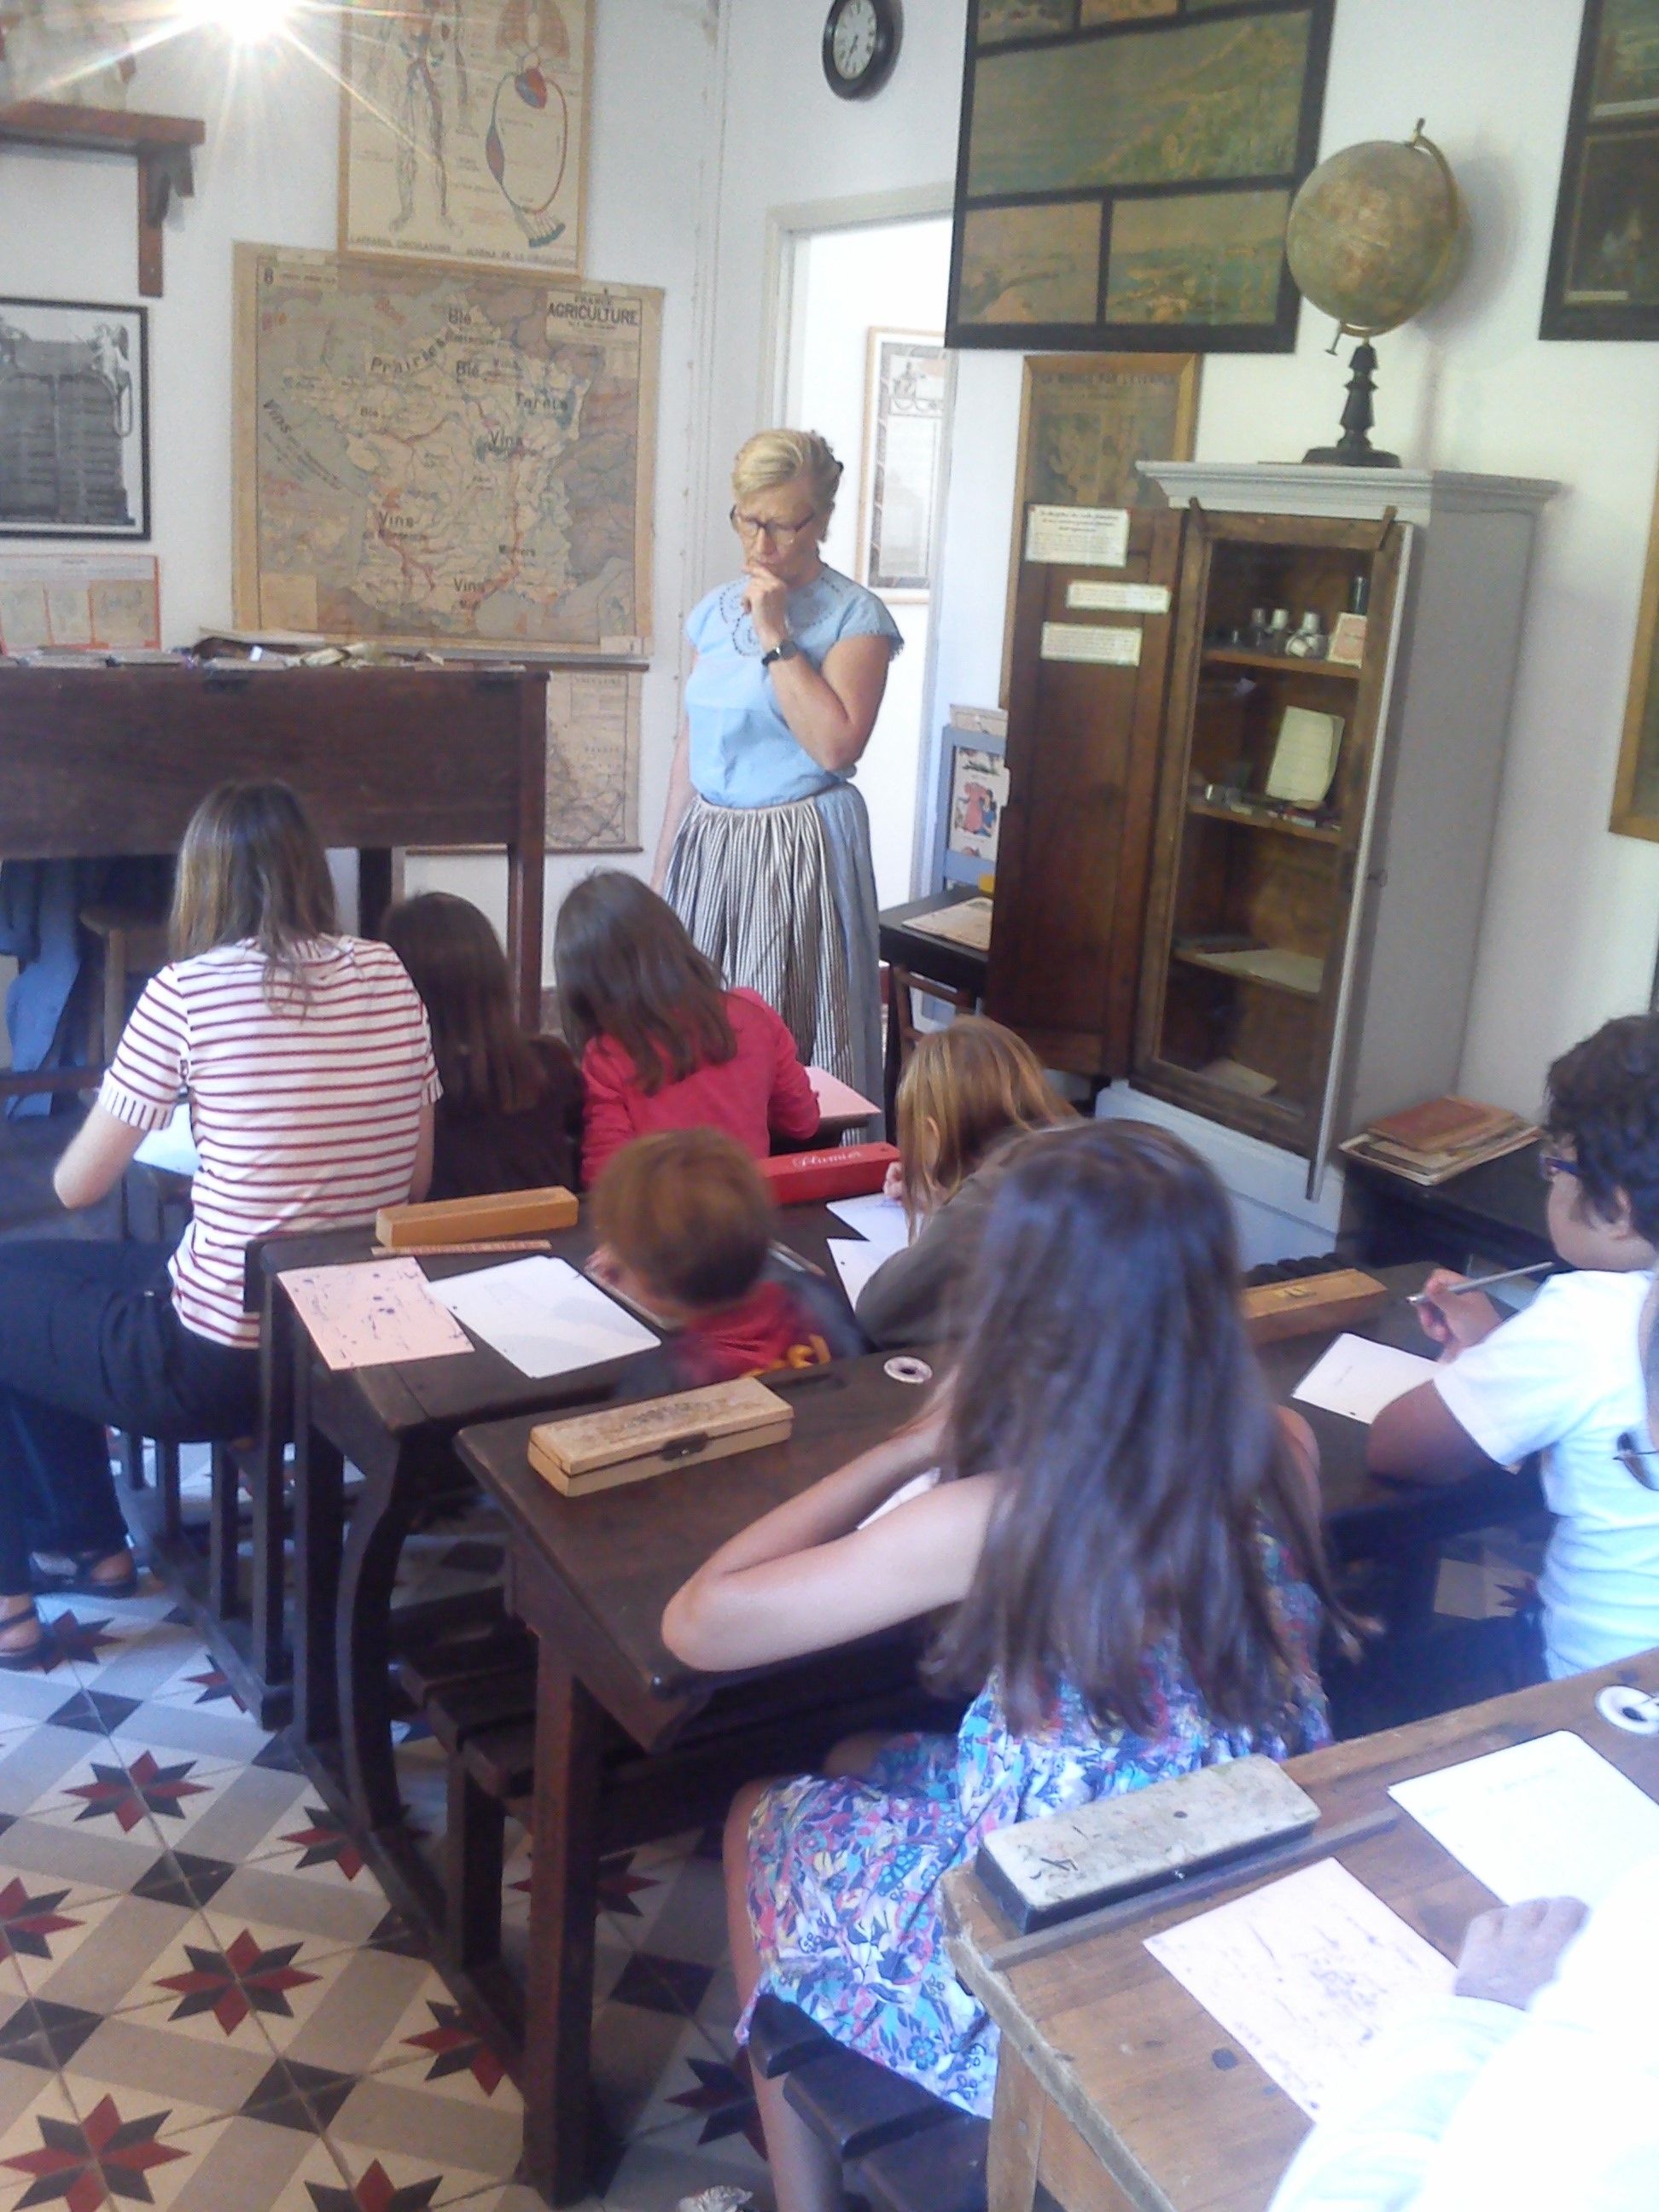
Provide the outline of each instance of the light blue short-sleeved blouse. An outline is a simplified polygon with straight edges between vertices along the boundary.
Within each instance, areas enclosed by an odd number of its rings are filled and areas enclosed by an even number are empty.
[[[711,805],[731,807],[770,806],[817,796],[846,780],[824,769],[798,743],[779,710],[770,671],[761,667],[762,647],[743,599],[747,579],[739,578],[706,595],[689,617],[685,633],[699,655],[686,690],[691,783]],[[875,593],[826,566],[811,582],[790,592],[785,603],[789,633],[816,668],[841,639],[863,635],[884,636],[894,654],[902,648],[902,636],[890,613]]]

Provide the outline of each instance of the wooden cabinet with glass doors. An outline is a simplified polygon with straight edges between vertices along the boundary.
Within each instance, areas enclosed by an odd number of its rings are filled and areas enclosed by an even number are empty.
[[[1139,998],[1134,1079],[1139,1088],[1299,1153],[1312,1149],[1327,1090],[1378,760],[1379,720],[1395,626],[1401,534],[1397,523],[1200,511],[1188,518],[1164,747]],[[1364,655],[1358,664],[1287,652],[1283,641],[1304,627],[1328,642],[1343,613],[1364,609]]]

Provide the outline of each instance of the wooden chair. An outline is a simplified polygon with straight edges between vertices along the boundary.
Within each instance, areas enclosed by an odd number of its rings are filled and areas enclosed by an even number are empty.
[[[763,1995],[753,2012],[749,2047],[752,2069],[764,2079],[785,2078],[785,2098],[839,2159],[845,2191],[866,2201],[875,2212],[986,2212],[988,2122],[969,2115],[827,2036],[799,2007]]]
[[[951,1007],[953,1016],[977,1010],[978,1000],[971,990],[953,988],[929,980],[896,963],[883,963],[880,971],[881,1001],[884,1012],[884,1100],[890,1139],[896,1142],[896,1097],[899,1082],[915,1044],[914,994],[918,991]]]
[[[80,910],[80,925],[100,943],[102,973],[101,1024],[95,1060],[107,1066],[125,1024],[130,982],[135,977],[149,978],[165,964],[168,957],[168,933],[166,921],[122,908],[93,906]]]

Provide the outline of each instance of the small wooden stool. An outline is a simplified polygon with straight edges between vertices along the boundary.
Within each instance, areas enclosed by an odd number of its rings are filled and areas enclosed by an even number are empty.
[[[101,1037],[95,1059],[106,1066],[112,1055],[126,1021],[129,976],[149,977],[166,963],[168,955],[167,922],[125,909],[94,906],[82,909],[79,919],[82,927],[100,941],[102,963]]]

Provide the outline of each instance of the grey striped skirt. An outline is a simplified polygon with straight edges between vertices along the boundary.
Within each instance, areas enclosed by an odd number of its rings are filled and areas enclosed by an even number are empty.
[[[880,1099],[882,1074],[877,911],[867,815],[862,796],[845,783],[815,798],[770,807],[720,807],[694,796],[671,854],[665,894],[698,946],[719,968],[728,988],[751,988],[779,1012],[794,1039],[803,1063],[821,1066],[872,1099]]]

